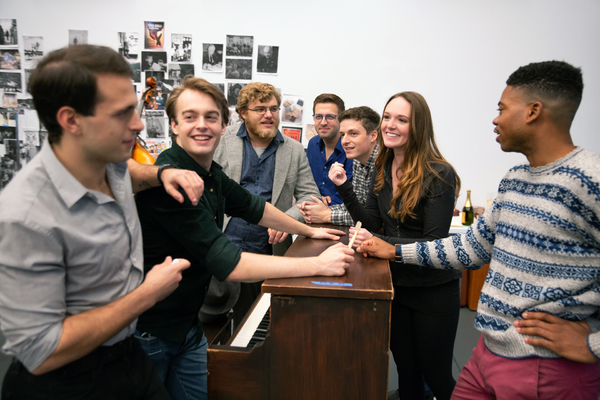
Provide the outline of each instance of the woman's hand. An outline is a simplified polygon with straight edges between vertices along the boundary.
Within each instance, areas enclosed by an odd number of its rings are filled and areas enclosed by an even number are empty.
[[[356,236],[353,247],[357,248],[363,242],[373,237],[372,233],[367,230],[363,228],[361,228]],[[351,238],[353,237],[355,232],[356,232],[356,228],[354,227],[350,227],[349,232],[349,237]]]

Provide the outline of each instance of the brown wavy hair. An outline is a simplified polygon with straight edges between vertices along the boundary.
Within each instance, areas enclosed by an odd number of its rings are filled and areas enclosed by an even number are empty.
[[[389,214],[403,223],[407,216],[411,218],[415,217],[414,209],[420,199],[426,195],[429,188],[426,182],[432,182],[427,178],[433,175],[450,185],[453,184],[444,180],[433,166],[441,164],[446,165],[454,171],[455,177],[455,197],[457,198],[460,191],[460,178],[452,166],[441,154],[435,142],[432,120],[430,110],[426,101],[419,93],[407,91],[395,94],[387,102],[384,108],[384,112],[390,102],[399,97],[403,98],[412,106],[409,118],[409,132],[408,141],[405,147],[404,158],[402,164],[398,169],[404,172],[398,184],[398,192],[392,196]],[[378,129],[379,152],[375,162],[377,173],[374,190],[375,194],[384,187],[385,175],[384,166],[394,158],[393,149],[385,147],[380,122]],[[396,210],[396,204],[401,199],[401,208]],[[392,172],[397,174],[398,170]]]

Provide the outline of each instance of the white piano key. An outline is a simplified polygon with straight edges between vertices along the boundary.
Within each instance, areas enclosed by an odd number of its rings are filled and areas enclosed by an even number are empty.
[[[232,347],[246,347],[252,338],[262,319],[270,307],[271,293],[264,293],[254,309],[238,332],[231,344]]]

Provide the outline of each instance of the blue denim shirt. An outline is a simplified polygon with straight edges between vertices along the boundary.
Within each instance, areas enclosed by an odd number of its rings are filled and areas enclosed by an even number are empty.
[[[346,154],[341,144],[341,136],[330,158],[325,160],[325,145],[323,141],[319,136],[315,136],[309,141],[307,149],[307,155],[314,179],[322,196],[328,196],[332,199],[330,205],[343,204],[341,197],[337,192],[333,183],[328,177],[330,168],[333,163],[338,162],[344,165],[348,181],[352,183],[352,170],[353,160],[346,158]]]
[[[275,154],[279,145],[284,140],[282,134],[278,131],[276,136],[267,147],[259,159],[258,156],[249,139],[245,123],[242,123],[236,136],[243,138],[244,142],[242,166],[240,185],[246,189],[251,193],[263,197],[267,202],[271,202],[273,186],[276,155]],[[226,236],[243,251],[261,254],[272,254],[272,245],[268,243],[268,228],[257,225],[251,224],[240,218],[232,218],[225,231]]]

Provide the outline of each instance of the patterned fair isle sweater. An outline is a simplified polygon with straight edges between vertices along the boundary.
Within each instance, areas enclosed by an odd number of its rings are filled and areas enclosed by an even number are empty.
[[[534,356],[553,358],[560,357],[550,350],[525,344],[523,335],[516,332],[513,322],[522,318],[522,313],[528,311],[541,311],[572,321],[587,320],[593,332],[587,338],[589,349],[600,359],[600,155],[585,150],[578,147],[563,158],[545,166],[534,168],[525,163],[512,168],[501,181],[497,197],[492,206],[465,234],[429,242],[403,245],[400,250],[404,262],[442,269],[462,269],[475,270],[488,263],[490,267],[479,300],[474,326],[483,333],[487,348],[495,354],[510,358]]]

